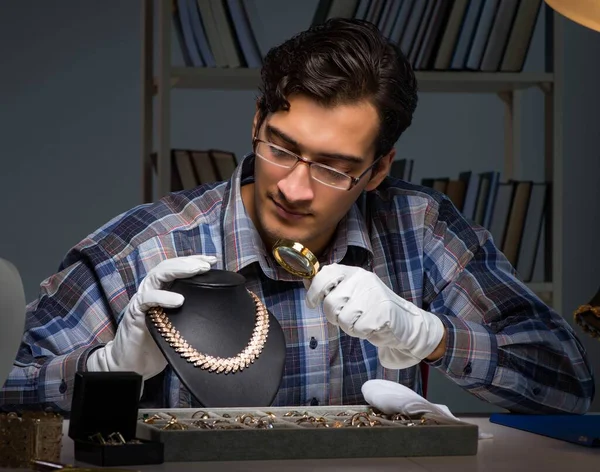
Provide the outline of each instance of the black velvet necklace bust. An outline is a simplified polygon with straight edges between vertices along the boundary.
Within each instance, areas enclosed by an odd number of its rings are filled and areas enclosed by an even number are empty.
[[[180,309],[163,309],[171,323],[187,343],[202,354],[224,358],[236,356],[245,349],[251,339],[255,326],[256,312],[254,300],[245,287],[245,278],[240,274],[228,271],[213,269],[204,274],[174,281],[167,290],[182,294],[186,300]],[[248,367],[234,373],[217,373],[195,366],[184,358],[165,340],[152,321],[150,316],[146,316],[146,323],[153,338],[182,382],[201,405],[208,407],[225,407],[268,406],[273,402],[282,378],[285,362],[285,341],[282,329],[276,318],[269,312],[269,326],[268,335],[261,353]]]

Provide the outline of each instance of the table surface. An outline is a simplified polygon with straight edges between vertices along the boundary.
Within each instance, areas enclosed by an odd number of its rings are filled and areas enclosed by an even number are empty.
[[[257,471],[264,472],[285,470],[286,471],[314,470],[351,472],[356,471],[385,471],[424,472],[428,471],[459,472],[481,471],[490,472],[514,472],[538,470],[546,472],[572,470],[577,472],[600,471],[600,448],[590,448],[490,423],[487,417],[460,417],[463,421],[479,425],[480,432],[493,434],[493,439],[479,439],[477,456],[389,458],[341,459],[324,459],[276,461],[175,462],[144,466],[131,466],[125,467],[132,471],[181,472],[190,470],[233,471]],[[68,436],[68,421],[65,421],[62,454],[61,459],[63,463],[83,466],[87,464],[75,463],[73,453],[73,442]],[[18,472],[24,469],[13,469]]]

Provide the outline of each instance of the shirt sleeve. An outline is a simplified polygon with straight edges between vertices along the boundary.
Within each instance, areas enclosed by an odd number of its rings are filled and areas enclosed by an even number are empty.
[[[41,285],[39,298],[27,307],[24,335],[12,370],[0,393],[0,405],[4,407],[17,404],[21,409],[31,407],[48,407],[60,411],[70,411],[75,372],[84,370],[89,353],[114,337],[119,309],[126,301],[111,295],[121,293],[122,281],[111,260],[96,247],[82,251],[70,251],[68,265],[64,261],[59,272],[45,280]]]
[[[425,273],[423,307],[439,317],[447,329],[447,347],[445,355],[430,364],[437,368],[453,381],[480,399],[517,413],[585,413],[589,408],[594,395],[594,379],[584,348],[567,322],[552,309],[543,303],[517,276],[514,269],[503,254],[495,245],[488,231],[468,223],[448,201],[442,201],[438,215],[424,239],[424,261]]]

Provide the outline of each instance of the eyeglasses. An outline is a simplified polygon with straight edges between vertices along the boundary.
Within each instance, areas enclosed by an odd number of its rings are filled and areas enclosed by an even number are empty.
[[[279,146],[254,137],[253,142],[255,155],[267,162],[281,168],[290,169],[294,168],[299,161],[308,164],[311,178],[322,184],[336,189],[345,190],[349,190],[355,186],[379,161],[383,156],[378,157],[359,177],[354,177],[326,165],[310,161]]]

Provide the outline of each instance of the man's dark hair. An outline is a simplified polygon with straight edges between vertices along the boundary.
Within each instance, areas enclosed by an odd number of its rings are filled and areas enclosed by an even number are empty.
[[[380,131],[377,139],[375,158],[388,153],[401,135],[410,126],[417,103],[417,83],[412,67],[398,46],[388,41],[372,23],[355,19],[333,18],[296,35],[268,52],[261,70],[262,84],[258,101],[260,125],[268,113],[289,109],[289,103],[286,98],[294,94],[302,94],[325,106],[333,106],[355,102],[364,99],[370,100],[378,111],[380,119]]]

